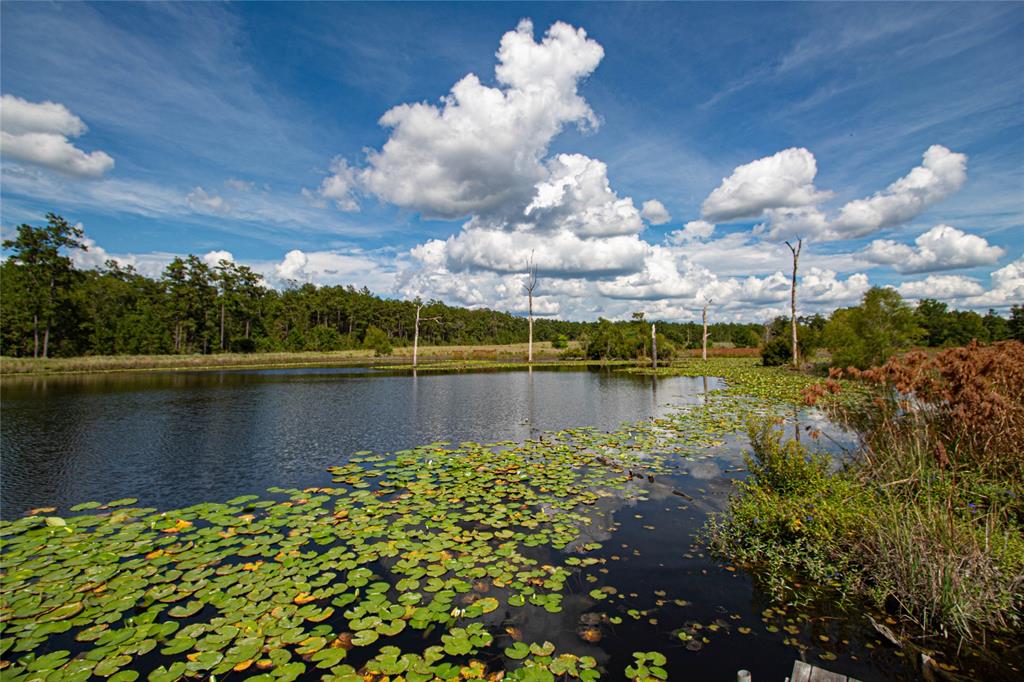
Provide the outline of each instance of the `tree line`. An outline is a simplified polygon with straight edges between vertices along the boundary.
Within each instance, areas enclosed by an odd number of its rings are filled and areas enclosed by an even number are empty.
[[[420,312],[419,343],[425,345],[468,345],[526,343],[530,335],[529,320],[506,312],[455,307],[436,301],[402,301],[376,297],[366,288],[292,283],[280,291],[267,287],[258,272],[225,259],[211,266],[195,255],[173,259],[157,279],[145,276],[130,266],[111,261],[96,269],[76,269],[69,253],[76,249],[86,250],[82,231],[57,215],[49,214],[47,226],[19,225],[15,238],[2,243],[9,255],[0,266],[0,353],[7,356],[34,357],[139,354],[206,354],[224,352],[279,352],[322,351],[412,345]],[[652,340],[650,324],[639,312],[627,321],[576,322],[542,318],[533,321],[533,339],[565,348],[570,341],[579,341],[579,355],[591,358],[648,358]],[[1021,312],[1015,307],[1012,319],[946,309],[944,304],[928,300],[913,313],[925,341],[937,345],[962,342],[965,336],[987,341],[1021,335]],[[789,318],[779,318],[768,324],[719,322],[707,325],[709,344],[742,347],[765,346],[784,336]],[[701,323],[657,322],[658,356],[667,357],[680,348],[700,348],[703,331]],[[815,316],[799,319],[800,345],[819,343],[828,320]]]

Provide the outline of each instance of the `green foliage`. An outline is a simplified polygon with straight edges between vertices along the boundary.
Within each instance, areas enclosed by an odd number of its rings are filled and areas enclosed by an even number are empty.
[[[157,279],[145,277],[130,267],[110,261],[98,269],[75,270],[69,254],[84,247],[81,231],[56,214],[49,214],[46,227],[19,226],[17,238],[3,243],[9,257],[0,266],[0,298],[4,303],[0,322],[0,350],[7,356],[58,356],[241,352],[290,352],[360,349],[369,326],[384,330],[393,345],[411,345],[417,302],[379,299],[366,288],[290,283],[282,292],[268,287],[258,274],[246,267],[224,260],[212,267],[193,255],[174,259]],[[650,322],[641,315],[629,321],[574,322],[542,318],[534,321],[534,339],[561,348],[570,340],[580,341],[581,358],[642,360],[650,357]],[[525,343],[528,323],[524,317],[486,309],[465,310],[431,300],[420,313],[431,322],[419,325],[421,346]],[[991,311],[985,318],[970,312],[947,311],[939,323],[939,343],[1024,338],[1024,308],[1015,306],[1008,321]],[[763,338],[789,337],[788,318],[779,317],[765,327],[760,324],[715,322],[708,326],[710,346],[756,347]],[[830,337],[858,360],[901,345],[859,338],[859,327],[841,310],[829,326]],[[659,359],[668,360],[677,348],[699,348],[702,330],[700,323],[657,321]],[[819,315],[799,318],[798,337],[803,358],[821,344],[826,320]],[[870,331],[875,327],[870,318],[862,325]]]
[[[1008,324],[1008,330],[1010,338],[1024,342],[1024,304],[1020,305],[1015,305],[1011,307],[1010,318]]]
[[[552,347],[556,349],[564,349],[568,348],[569,342],[569,338],[563,334],[559,334],[551,341]]]
[[[780,366],[791,363],[792,357],[792,334],[790,318],[785,316],[778,316],[767,327],[769,339],[762,348],[762,365],[767,366]],[[797,324],[798,347],[802,361],[809,359],[820,346],[822,331],[826,324],[826,320],[820,314],[809,317],[798,317]]]
[[[366,331],[364,338],[364,347],[369,348],[374,350],[376,356],[387,356],[391,354],[393,350],[389,339],[386,333],[378,327],[370,326]]]
[[[812,578],[820,585],[848,589],[857,584],[859,577],[848,554],[850,541],[865,512],[862,492],[847,479],[829,475],[827,458],[809,451],[795,440],[782,444],[782,432],[771,419],[755,418],[747,423],[754,455],[747,459],[752,477],[739,485],[739,493],[731,502],[727,515],[712,517],[705,532],[715,550],[734,556],[738,562],[757,567],[759,576],[776,599],[795,598],[792,578],[799,576]]]
[[[827,455],[812,453],[794,439],[781,444],[782,432],[772,420],[763,418],[753,418],[748,423],[748,434],[753,450],[753,456],[747,455],[746,462],[754,484],[781,495],[792,495],[806,492],[820,486],[828,474],[828,460]]]
[[[652,680],[668,680],[668,672],[664,667],[667,661],[666,657],[659,652],[633,652],[634,663],[626,668],[625,673],[630,680],[641,682],[648,682]]]
[[[630,359],[638,357],[645,346],[642,337],[635,324],[617,324],[600,317],[596,327],[587,333],[586,344],[586,357],[590,359]]]
[[[1006,340],[1010,338],[1009,326],[1006,320],[991,310],[984,317],[973,311],[963,311],[949,310],[947,304],[931,299],[921,299],[914,311],[915,320],[922,330],[921,340],[931,347],[944,347],[965,345],[974,340],[989,342]]]
[[[985,466],[986,457],[959,458],[937,421],[944,413],[957,420],[976,413],[979,420],[992,419],[1005,431],[1019,424],[1019,381],[994,378],[994,367],[1003,366],[1012,373],[1021,365],[1015,356],[1001,364],[993,355],[1013,348],[975,345],[936,356],[940,371],[929,371],[908,355],[905,368],[890,369],[891,379],[918,394],[919,403],[906,403],[887,382],[876,394],[860,388],[868,400],[830,402],[833,417],[861,431],[866,451],[833,474],[826,457],[812,453],[795,440],[784,443],[778,425],[763,417],[750,420],[747,427],[754,454],[746,460],[751,476],[740,484],[726,514],[711,517],[704,534],[716,551],[752,568],[774,598],[796,601],[816,596],[823,587],[872,596],[879,606],[896,603],[924,632],[953,633],[969,639],[981,638],[983,631],[1015,631],[1024,621],[1024,487],[1015,466]],[[939,375],[951,377],[955,388],[927,387]],[[1007,393],[1002,400],[977,396],[995,385]],[[990,455],[1005,463],[1005,447],[997,445]],[[952,403],[933,404],[931,398]]]
[[[766,343],[762,350],[761,356],[763,365],[767,367],[775,367],[787,364],[791,361],[792,356],[791,341],[785,337],[777,336]]]
[[[48,357],[54,325],[68,319],[69,293],[75,274],[70,257],[65,253],[69,250],[86,250],[81,228],[71,225],[61,217],[49,212],[46,227],[35,227],[25,224],[18,226],[16,239],[2,241],[3,248],[11,251],[9,263],[16,265],[5,269],[5,278],[17,271],[10,286],[4,288],[4,313],[13,306],[24,313],[16,318],[24,338],[31,332],[31,352],[33,356]],[[28,351],[27,338],[23,346],[15,345],[15,349]]]
[[[751,325],[735,326],[730,335],[730,340],[735,347],[744,348],[753,348],[758,346],[761,340],[761,336],[758,330]],[[713,332],[708,337],[714,337]]]
[[[880,364],[897,352],[907,349],[921,338],[921,329],[918,325],[914,312],[894,289],[873,287],[866,293],[860,306],[836,310],[822,332],[824,344],[832,352],[832,365],[840,367],[856,367],[861,369]]]

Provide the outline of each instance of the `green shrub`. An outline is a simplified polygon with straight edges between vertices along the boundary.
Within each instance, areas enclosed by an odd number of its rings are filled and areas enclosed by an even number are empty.
[[[789,495],[810,490],[822,484],[828,476],[828,456],[818,453],[812,453],[794,439],[782,444],[782,431],[773,420],[765,418],[750,418],[747,428],[753,451],[745,459],[754,484],[781,495]]]
[[[553,348],[558,349],[566,349],[568,346],[569,340],[567,336],[563,334],[558,334],[551,343]]]
[[[344,337],[334,328],[320,325],[313,327],[304,336],[304,350],[321,352],[338,350],[344,347]]]
[[[856,367],[860,369],[882,364],[893,354],[906,349],[922,338],[922,330],[918,327],[914,313],[894,289],[874,287],[864,295],[861,306],[836,310],[822,332],[823,342],[832,352],[832,365],[836,367]]]
[[[390,355],[393,350],[389,339],[386,333],[376,326],[371,326],[367,328],[364,337],[364,347],[374,350],[376,356],[380,357]]]
[[[830,475],[827,456],[812,452],[796,441],[782,442],[782,432],[773,420],[757,417],[748,421],[748,432],[754,453],[746,457],[751,477],[738,484],[739,494],[732,499],[728,514],[711,517],[706,533],[713,548],[743,564],[756,566],[766,588],[777,599],[793,598],[792,577],[799,576],[810,578],[820,585],[851,590],[860,582],[848,549],[863,518],[865,497],[861,489],[845,478]]]
[[[762,364],[765,366],[780,366],[788,363],[792,360],[791,343],[786,337],[775,337],[765,344],[762,350]]]
[[[256,344],[252,338],[241,338],[237,339],[233,339],[230,344],[230,351],[234,353],[253,353],[257,351],[257,347]]]

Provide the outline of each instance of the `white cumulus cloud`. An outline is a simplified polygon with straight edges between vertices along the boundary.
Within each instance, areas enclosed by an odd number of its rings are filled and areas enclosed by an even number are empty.
[[[346,252],[329,250],[311,251],[307,252],[299,249],[294,249],[287,252],[280,262],[255,262],[251,267],[274,286],[283,287],[291,281],[302,283],[310,282],[319,285],[347,285],[366,286],[376,293],[393,292],[395,285],[393,266],[385,262],[376,254],[355,249]]]
[[[943,300],[949,300],[982,294],[985,290],[978,281],[961,275],[930,275],[921,280],[905,282],[894,288],[905,298],[914,299],[929,298]]]
[[[783,240],[804,237],[825,240],[830,238],[829,222],[825,214],[818,208],[811,206],[796,208],[770,208],[765,210],[766,222],[755,227],[755,232],[759,234],[765,233],[768,238],[774,240]]]
[[[283,259],[275,268],[275,275],[281,280],[309,281],[311,275],[305,270],[309,260],[307,256],[302,250],[294,249],[285,254]]]
[[[604,296],[615,299],[651,300],[679,298],[694,299],[701,286],[715,279],[710,272],[683,259],[679,258],[673,250],[665,247],[653,246],[650,254],[646,259],[640,272],[619,277],[607,282],[597,282],[597,290]]]
[[[808,272],[798,279],[798,294],[801,301],[808,302],[835,304],[859,301],[870,287],[867,275],[862,273],[851,274],[846,280],[839,279],[836,272],[829,270],[811,267]]]
[[[668,235],[668,243],[675,245],[681,245],[696,241],[705,240],[711,237],[715,230],[715,224],[702,220],[688,221],[681,230],[674,231]]]
[[[231,262],[235,262],[234,255],[230,252],[225,250],[213,250],[204,254],[202,257],[203,262],[208,266],[212,268],[218,266],[221,260]]]
[[[660,201],[654,199],[643,202],[641,210],[641,216],[652,225],[659,225],[667,223],[671,220],[671,216],[667,209]]]
[[[452,87],[439,106],[424,102],[395,106],[382,116],[379,123],[391,129],[390,137],[381,149],[368,152],[368,166],[359,174],[363,187],[388,202],[417,211],[431,217],[456,218],[473,214],[501,213],[510,207],[520,209],[529,203],[535,184],[548,176],[542,162],[552,138],[570,123],[594,128],[598,121],[577,89],[580,80],[592,73],[604,56],[603,48],[582,30],[561,22],[553,24],[539,43],[534,40],[532,22],[524,19],[501,39],[495,73],[498,87],[487,86],[474,74],[468,74]]]
[[[103,151],[84,152],[68,140],[83,135],[87,130],[85,123],[62,104],[48,101],[36,103],[5,93],[0,99],[0,151],[4,157],[47,168],[71,176],[85,178],[97,178],[113,168],[115,163],[113,158]]]
[[[816,204],[830,197],[831,193],[819,190],[813,184],[817,171],[815,156],[805,148],[789,148],[774,154],[737,167],[702,203],[702,215],[706,220],[719,222],[759,216],[766,208],[800,207]]]
[[[532,23],[526,20],[504,35],[497,53],[496,87],[485,85],[473,73],[463,77],[437,107],[429,103],[403,104],[386,112],[380,123],[391,128],[390,137],[379,151],[369,150],[365,167],[351,173],[358,190],[428,216],[447,218],[469,217],[459,232],[446,240],[435,240],[413,249],[408,255],[406,281],[428,281],[439,286],[437,276],[417,280],[411,269],[439,268],[450,276],[467,277],[482,270],[500,274],[523,273],[530,258],[545,277],[596,279],[640,271],[651,246],[637,237],[645,229],[644,216],[630,197],[620,197],[610,185],[606,163],[582,154],[564,153],[548,156],[550,141],[569,124],[592,129],[598,120],[578,91],[579,82],[594,70],[605,54],[602,47],[581,30],[562,23],[552,24],[541,41],[535,40]],[[648,203],[648,220],[669,219],[661,203]],[[459,301],[476,301],[476,297],[462,290]]]
[[[1024,256],[991,273],[991,286],[989,290],[965,300],[966,304],[976,307],[984,307],[1007,308],[1012,305],[1020,305],[1024,300]]]
[[[941,145],[932,145],[923,155],[922,164],[871,197],[852,201],[843,206],[829,228],[840,238],[852,239],[865,236],[881,229],[908,221],[961,188],[966,180],[967,155],[956,153]]]
[[[566,230],[580,237],[606,237],[639,233],[643,228],[642,217],[630,198],[619,198],[611,188],[607,176],[607,167],[604,163],[581,154],[559,154],[547,163],[549,178],[536,185],[534,198],[524,211],[524,217],[536,230]]]
[[[907,222],[961,188],[966,179],[967,156],[940,145],[933,145],[924,152],[922,163],[884,189],[867,198],[850,201],[840,208],[834,218],[830,218],[818,205],[832,196],[832,192],[819,190],[813,184],[817,169],[814,154],[803,148],[792,148],[738,167],[702,203],[702,216],[709,221],[724,221],[763,216],[766,220],[755,227],[754,233],[776,241],[800,236],[819,241],[857,239],[886,228]]]
[[[636,271],[642,268],[650,246],[634,236],[617,236],[600,239],[585,239],[565,229],[551,233],[521,232],[487,229],[469,229],[461,232],[445,241],[435,240],[427,244],[432,252],[438,249],[444,250],[446,267],[453,272],[477,269],[504,273],[525,272],[527,260],[532,259],[538,271],[548,276],[561,277],[583,276],[588,277],[612,276]],[[422,253],[422,246],[412,250],[414,258]]]
[[[887,265],[902,273],[920,273],[995,264],[1005,252],[1001,247],[991,245],[982,237],[968,233],[941,223],[915,238],[915,246],[899,243],[892,240],[874,240],[863,250],[863,256],[871,262]]]
[[[317,192],[320,196],[334,201],[337,207],[343,211],[352,212],[359,210],[359,205],[355,197],[356,185],[357,185],[356,170],[350,166],[345,158],[338,156],[331,163],[331,175],[324,179]]]

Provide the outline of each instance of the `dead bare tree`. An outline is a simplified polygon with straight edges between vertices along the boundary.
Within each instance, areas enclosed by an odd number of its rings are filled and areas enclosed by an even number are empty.
[[[708,332],[707,313],[708,307],[713,303],[713,299],[708,299],[703,307],[702,314],[703,329],[702,334],[702,360],[707,361],[707,342],[709,334]]]
[[[651,327],[652,358],[652,365],[653,369],[657,370],[657,351],[656,328],[656,323],[652,322]]]
[[[416,369],[418,357],[418,348],[419,326],[421,321],[421,311],[424,306],[422,303],[417,303],[416,308],[416,312],[414,332],[414,340],[412,366]],[[425,321],[438,321],[442,318],[438,317],[422,318]]]
[[[792,343],[792,352],[793,368],[799,367],[799,357],[797,327],[796,300],[798,261],[802,247],[802,238],[798,238],[795,248],[789,241],[784,242],[793,254],[793,265],[791,289],[791,321]]]
[[[527,262],[527,268],[526,279],[523,286],[528,296],[528,326],[529,330],[528,345],[528,362],[533,363],[533,294],[538,282],[536,268],[533,261],[533,251]]]

